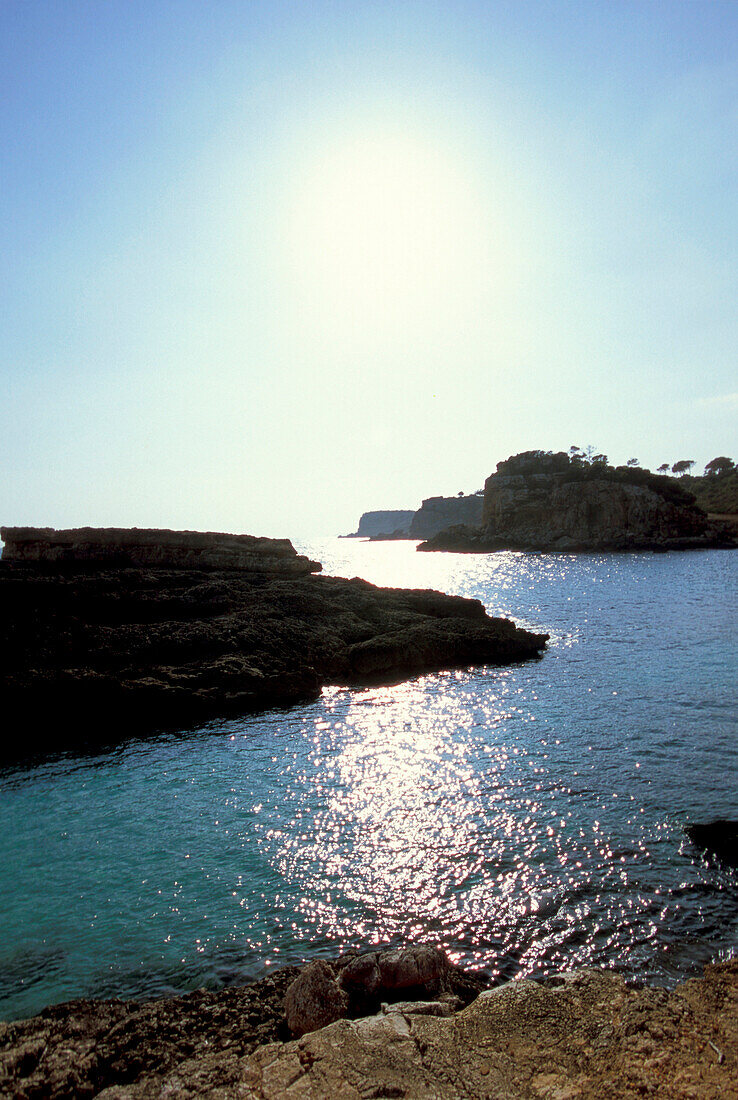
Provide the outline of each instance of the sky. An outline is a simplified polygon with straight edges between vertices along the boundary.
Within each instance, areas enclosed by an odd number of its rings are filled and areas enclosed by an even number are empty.
[[[128,526],[229,531],[298,539],[353,531],[364,510],[418,507],[425,496],[477,491],[499,461],[520,450],[593,446],[618,464],[636,456],[646,466],[738,454],[738,140],[738,3],[716,0],[617,2],[304,0],[3,0],[0,4],[0,524],[7,526]]]

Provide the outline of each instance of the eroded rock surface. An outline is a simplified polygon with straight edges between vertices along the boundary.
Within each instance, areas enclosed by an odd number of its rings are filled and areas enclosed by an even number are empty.
[[[482,523],[483,499],[481,495],[474,494],[458,497],[431,497],[423,500],[421,507],[414,515],[409,530],[410,537],[416,539],[429,539],[449,526],[462,524],[477,528]]]
[[[265,538],[250,535],[152,529],[83,528],[60,530],[49,528],[0,528],[0,538],[5,544],[2,560],[6,562],[101,563],[117,565],[237,569],[267,574],[300,575],[321,571],[321,564],[297,554],[290,540]]]
[[[295,1040],[254,1046],[253,1018],[258,1016],[259,1004],[244,1002],[243,1030],[239,1036],[236,1017],[222,998],[243,996],[245,991],[203,994],[140,1006],[122,1002],[80,1002],[52,1009],[28,1022],[0,1026],[0,1088],[15,1097],[99,1096],[102,1100],[213,1097],[246,1100],[365,1100],[372,1097],[405,1097],[411,1100],[617,1100],[648,1096],[667,1100],[738,1099],[738,961],[707,967],[704,978],[688,981],[673,991],[630,987],[610,972],[584,971],[543,982],[517,981],[481,994],[464,1010],[450,1014],[447,1003],[402,1001],[360,1020],[343,1019]]]
[[[415,514],[415,510],[380,510],[363,513],[360,519],[356,533],[343,537],[363,537],[389,536],[395,534],[399,537],[408,535],[410,524]]]

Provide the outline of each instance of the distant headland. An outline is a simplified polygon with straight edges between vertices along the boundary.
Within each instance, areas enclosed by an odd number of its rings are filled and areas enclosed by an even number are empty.
[[[612,467],[604,454],[587,453],[573,446],[568,453],[536,450],[519,453],[497,464],[496,472],[486,479],[484,490],[468,496],[427,498],[401,531],[372,531],[371,538],[412,538],[424,540],[416,549],[423,551],[486,552],[506,549],[544,551],[641,550],[657,551],[738,547],[738,475],[730,458],[722,457],[708,464],[704,478],[689,477],[692,460],[663,465],[657,474],[642,468],[634,458],[625,465]],[[370,513],[379,517],[394,513]],[[682,476],[668,476],[667,470]]]

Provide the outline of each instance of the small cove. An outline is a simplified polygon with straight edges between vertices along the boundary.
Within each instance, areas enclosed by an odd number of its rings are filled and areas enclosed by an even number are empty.
[[[738,554],[717,552],[658,555],[415,554],[414,544],[325,540],[296,547],[324,563],[325,572],[393,586],[428,587],[481,599],[490,612],[552,635],[543,659],[516,666],[448,672],[362,693],[330,688],[313,704],[130,741],[94,756],[63,754],[28,768],[5,768],[0,774],[0,914],[5,934],[0,954],[0,1018],[28,1015],[53,1002],[78,996],[148,996],[256,978],[272,967],[361,944],[422,938],[442,945],[460,962],[485,968],[499,978],[589,964],[616,966],[629,975],[667,984],[735,951],[738,940],[738,874],[705,863],[683,835],[685,822],[738,817],[738,730],[735,645],[738,632]]]

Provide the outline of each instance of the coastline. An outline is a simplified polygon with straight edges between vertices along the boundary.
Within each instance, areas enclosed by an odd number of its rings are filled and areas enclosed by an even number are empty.
[[[518,980],[484,991],[465,999],[449,994],[429,1000],[402,1000],[401,993],[373,1014],[338,1020],[292,1039],[284,1019],[284,997],[302,971],[288,967],[252,985],[152,1001],[76,1001],[50,1007],[34,1018],[0,1025],[0,1087],[20,1100],[41,1096],[98,1096],[102,1100],[130,1100],[164,1096],[277,1100],[282,1097],[385,1096],[464,1098],[489,1097],[634,1097],[649,1094],[672,1098],[738,1096],[738,960],[707,966],[702,977],[688,980],[672,991],[628,983],[611,971],[589,970],[561,974],[542,981]]]
[[[22,746],[6,740],[4,755],[58,748],[74,743],[100,741],[102,724],[107,742],[133,729],[140,732],[314,700],[327,685],[357,687],[394,684],[428,672],[485,664],[507,664],[540,656],[549,637],[519,628],[510,620],[488,616],[481,602],[428,590],[380,588],[364,580],[310,575],[286,576],[241,569],[110,565],[103,562],[0,561],[0,595],[5,609],[0,635],[6,655],[1,673],[6,705],[26,715],[26,733]],[[74,727],[47,720],[60,714],[74,716]]]

